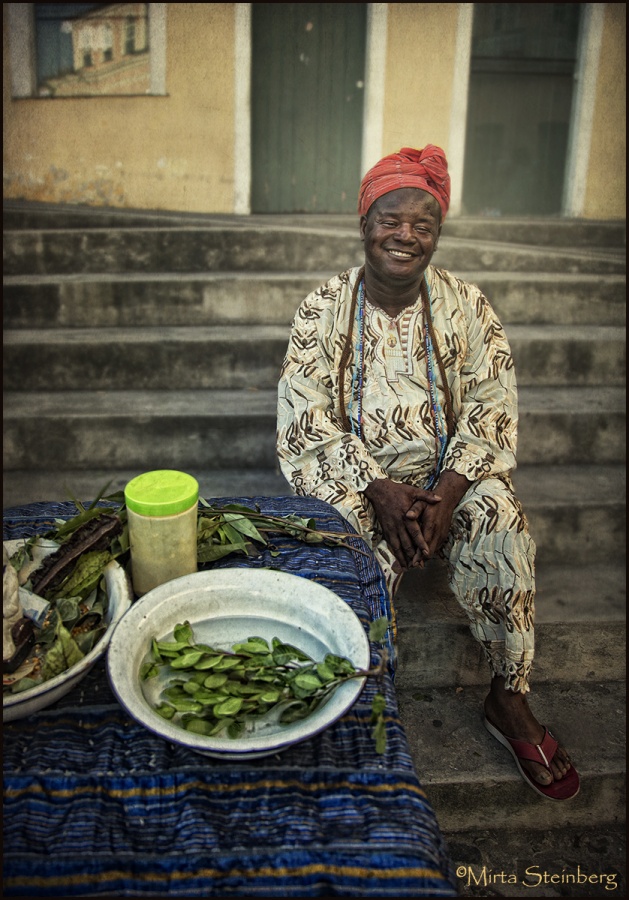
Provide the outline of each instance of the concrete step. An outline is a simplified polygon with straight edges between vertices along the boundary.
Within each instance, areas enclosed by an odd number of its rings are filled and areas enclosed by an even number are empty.
[[[521,465],[544,463],[550,465],[563,464],[567,465],[595,463],[603,464],[624,461],[626,450],[624,430],[626,420],[625,389],[616,387],[556,387],[552,389],[524,386],[519,391],[519,422],[518,459]]]
[[[549,562],[537,565],[536,626],[536,654],[533,673],[535,684],[568,682],[594,682],[624,679],[626,674],[626,570],[621,560],[579,566]],[[467,616],[449,590],[445,562],[435,559],[423,570],[406,574],[396,597],[398,636],[398,673],[395,681],[399,688],[420,690],[436,687],[486,685],[488,676],[487,664],[478,644],[471,636]]]
[[[576,465],[572,462],[563,464],[542,464],[526,465],[523,461],[512,477],[516,491],[524,506],[532,534],[537,546],[537,560],[539,565],[551,565],[559,560],[568,562],[576,567],[591,566],[607,560],[623,560],[626,554],[626,469],[623,464],[603,465]]]
[[[577,797],[567,803],[551,803],[536,795],[522,780],[509,753],[487,732],[482,723],[482,704],[489,685],[477,686],[398,690],[399,709],[417,770],[444,832],[477,832],[481,829],[510,829],[535,827],[541,829],[563,826],[588,826],[623,823],[625,815],[625,682],[567,683],[534,685],[530,697],[531,707],[540,721],[549,727],[568,749],[581,777],[581,790]]]
[[[103,468],[160,467],[166,458],[173,467],[236,468],[275,468],[276,391],[251,389],[239,391],[202,390],[180,391],[96,391],[6,392],[4,396],[4,465],[6,469]],[[624,393],[622,388],[558,388],[551,393],[541,388],[522,388],[520,392],[520,429],[518,458],[521,464],[603,464],[623,462],[625,452],[625,416]]]
[[[100,392],[64,391],[49,393],[7,393],[4,397],[5,454],[3,467],[27,469],[156,468],[169,467],[187,470],[198,467],[221,469],[256,468],[275,468],[276,391],[239,391],[106,391]]]
[[[626,618],[626,571],[623,558],[619,557],[614,565],[594,560],[563,565],[551,560],[536,566],[536,601],[535,616],[536,622],[545,626],[567,622],[582,624],[596,621],[606,623],[624,622]],[[405,574],[395,600],[399,629],[416,625],[468,624],[467,616],[454,597],[448,585],[447,563],[443,560],[434,558],[423,570],[415,569]],[[527,509],[532,505],[533,498],[526,492],[520,492]],[[567,480],[569,473],[563,473]]]
[[[288,328],[269,325],[244,328],[232,326],[185,327],[20,330],[4,333],[4,390],[72,390],[78,387],[88,391],[154,390],[159,391],[207,389],[220,390],[244,390],[253,385],[260,389],[275,390],[288,341]],[[30,360],[27,368],[23,364],[24,359]]]
[[[363,245],[357,233],[354,238],[344,230],[314,232],[309,228],[281,227],[210,227],[107,229],[8,231],[3,236],[4,275],[134,272],[171,272],[244,271],[303,272],[340,271],[363,262]],[[627,270],[624,253],[599,250],[552,248],[443,237],[434,258],[435,265],[455,271],[550,272],[596,274],[622,274]]]
[[[72,500],[91,501],[97,497],[121,491],[131,479],[146,471],[145,467],[139,466],[133,469],[115,469],[109,468],[93,469],[5,470],[3,474],[3,508],[22,505],[39,501]],[[205,498],[285,496],[294,494],[292,489],[278,468],[256,469],[207,469],[192,467],[185,470],[197,479],[201,496]],[[169,462],[163,465],[171,467]]]
[[[626,377],[626,332],[624,327],[595,325],[522,325],[510,324],[504,327],[512,350],[519,387],[535,385],[541,387],[591,385],[624,386]]]
[[[256,214],[248,216],[172,212],[161,210],[140,210],[39,203],[30,201],[4,200],[3,205],[3,226],[5,230],[54,228],[65,229],[104,227],[131,228],[158,224],[180,227],[193,224],[205,225],[218,224],[234,227],[254,224],[259,227],[273,227],[279,223],[293,227],[307,227],[313,230],[343,229],[354,233],[358,226],[358,216],[345,214],[282,214],[268,215]],[[537,245],[573,247],[624,248],[626,244],[626,222],[622,220],[599,221],[572,219],[517,217],[494,217],[450,216],[444,227],[444,234],[452,237],[484,239]]]
[[[39,275],[30,274],[4,277],[3,310],[5,328],[65,328],[145,326],[149,325],[190,326],[238,324],[290,325],[297,306],[308,293],[326,282],[336,272],[323,271],[308,273],[229,272],[221,273],[155,273]],[[551,273],[456,271],[457,275],[465,281],[478,285],[490,300],[503,323],[574,325],[624,325],[626,321],[626,279],[624,275],[579,275]]]
[[[244,389],[253,384],[262,389],[275,389],[288,342],[289,328],[275,325],[250,325],[246,327],[217,325],[213,326],[165,326],[146,328],[71,328],[6,330],[3,339],[4,390],[97,390]],[[519,385],[625,385],[626,339],[624,328],[608,326],[509,325],[506,330],[513,352]]]

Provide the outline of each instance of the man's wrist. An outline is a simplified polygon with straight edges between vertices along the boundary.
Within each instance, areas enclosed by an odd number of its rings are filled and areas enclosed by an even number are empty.
[[[383,478],[374,478],[363,490],[364,495],[369,499],[375,495],[379,494],[383,486],[391,479]]]
[[[444,500],[449,501],[456,506],[473,483],[463,475],[458,473],[453,470],[444,470],[441,474],[437,483],[432,490],[437,494]]]

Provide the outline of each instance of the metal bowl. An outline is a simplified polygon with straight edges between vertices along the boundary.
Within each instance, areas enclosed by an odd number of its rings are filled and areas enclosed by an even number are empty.
[[[132,595],[127,576],[118,563],[112,561],[104,570],[108,600],[108,609],[106,615],[108,628],[94,647],[77,663],[64,672],[33,688],[14,694],[3,695],[3,721],[10,721],[25,717],[50,705],[66,694],[81,681],[100,658],[104,655],[116,625],[123,615],[130,607]]]
[[[187,575],[153,589],[134,604],[117,625],[109,645],[107,664],[111,686],[120,703],[134,719],[156,734],[171,742],[214,757],[232,759],[260,757],[278,752],[295,743],[309,738],[331,725],[354,704],[363,687],[366,678],[354,678],[340,685],[325,702],[306,718],[289,724],[269,721],[248,730],[241,737],[232,739],[224,735],[209,736],[188,732],[173,722],[162,718],[152,707],[161,689],[158,679],[140,680],[140,669],[150,652],[152,639],[170,640],[177,624],[189,620],[194,632],[195,640],[223,650],[254,635],[270,641],[274,636],[299,648],[319,662],[329,653],[349,658],[357,669],[368,669],[370,660],[369,642],[364,627],[349,605],[327,588],[307,579],[273,570],[230,568]]]

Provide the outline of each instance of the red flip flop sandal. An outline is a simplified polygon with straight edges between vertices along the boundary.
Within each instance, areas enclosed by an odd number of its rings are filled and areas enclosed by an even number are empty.
[[[530,773],[522,767],[520,760],[529,760],[539,763],[551,772],[550,764],[559,744],[549,731],[545,727],[543,740],[538,746],[525,741],[509,738],[485,717],[484,724],[488,731],[504,746],[508,749],[515,761],[518,769],[524,780],[536,793],[550,800],[570,800],[578,794],[580,787],[579,775],[572,764],[565,777],[546,786],[536,782]]]

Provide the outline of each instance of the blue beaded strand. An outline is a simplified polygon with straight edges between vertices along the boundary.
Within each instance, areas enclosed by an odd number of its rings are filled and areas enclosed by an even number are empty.
[[[434,471],[425,484],[425,489],[431,489],[438,479],[447,445],[447,430],[442,426],[443,412],[438,397],[435,373],[434,350],[430,335],[428,319],[424,322],[425,338],[425,344],[430,398],[437,443],[437,461]],[[432,317],[432,305],[430,289],[428,279],[424,276],[427,290],[428,302],[428,308],[427,315]]]
[[[352,432],[362,440],[362,403],[364,360],[364,302],[365,296],[364,279],[361,280],[358,290],[357,316],[358,320],[358,340],[355,353],[355,362],[353,370],[348,413],[351,425]],[[352,410],[356,399],[357,410],[356,421],[352,418]],[[358,378],[358,388],[355,387]]]

